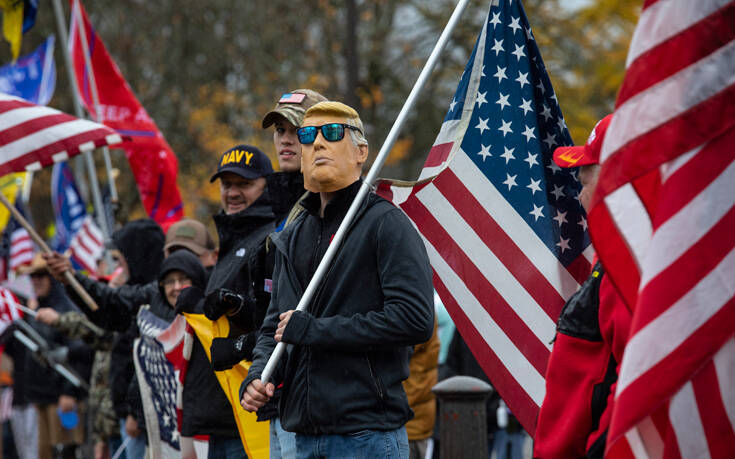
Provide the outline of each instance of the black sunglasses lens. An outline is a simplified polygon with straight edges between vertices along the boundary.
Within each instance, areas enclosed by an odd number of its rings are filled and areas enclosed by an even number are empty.
[[[345,131],[344,125],[336,123],[326,124],[321,127],[322,134],[327,141],[334,142],[341,140],[344,136]]]
[[[314,142],[316,138],[318,128],[313,126],[309,126],[305,127],[297,129],[297,136],[301,144],[310,144]]]

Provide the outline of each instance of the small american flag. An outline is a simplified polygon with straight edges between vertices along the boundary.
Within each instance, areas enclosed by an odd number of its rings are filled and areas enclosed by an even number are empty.
[[[0,150],[2,154],[0,161],[0,175],[27,170],[35,171],[59,161],[63,161],[81,152],[90,151],[98,147],[115,144],[121,142],[121,136],[111,129],[103,125],[71,116],[51,108],[37,105],[19,98],[0,93]]]
[[[6,288],[0,286],[0,335],[17,319],[22,318],[23,314],[18,307],[19,302],[16,296],[11,291]]]
[[[10,270],[16,270],[23,265],[31,263],[33,259],[34,246],[30,236],[26,229],[18,223],[15,219],[11,217],[5,229],[5,236],[9,244],[7,248],[7,265]],[[16,209],[23,215],[25,215],[21,199],[17,198],[15,205]]]
[[[735,2],[726,0],[660,1],[647,0],[644,7],[629,50],[626,74],[601,153],[602,170],[590,213],[590,226],[599,256],[633,314],[630,336],[621,366],[608,441],[608,457],[641,457],[722,458],[735,456],[735,224]]]
[[[69,248],[72,259],[80,265],[84,269],[91,273],[97,273],[97,262],[102,256],[104,249],[104,240],[102,232],[94,222],[91,216],[87,215],[84,220],[82,226],[78,229],[71,242]]]
[[[418,183],[407,187],[394,182],[381,182],[377,191],[399,205],[413,221],[425,241],[434,272],[434,285],[467,344],[513,413],[530,433],[534,432],[537,414],[545,394],[545,372],[557,319],[563,304],[590,272],[590,251],[585,215],[577,197],[581,187],[572,172],[560,168],[551,160],[554,147],[572,143],[532,32],[519,1],[494,1]]]
[[[300,93],[284,93],[281,97],[277,103],[293,103],[300,104],[304,99],[307,95]]]

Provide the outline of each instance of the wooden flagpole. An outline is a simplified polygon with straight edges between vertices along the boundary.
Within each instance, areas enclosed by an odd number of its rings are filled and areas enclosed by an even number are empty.
[[[15,206],[10,203],[4,193],[0,193],[0,202],[8,209],[11,214],[28,232],[33,241],[41,248],[43,252],[49,254],[53,253],[45,242],[17,209]],[[71,271],[66,271],[64,274],[65,278],[69,284],[81,298],[87,306],[94,312],[99,309],[95,302],[73,275]]]

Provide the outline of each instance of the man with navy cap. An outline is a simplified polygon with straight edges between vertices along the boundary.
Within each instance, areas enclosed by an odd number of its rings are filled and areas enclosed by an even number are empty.
[[[230,323],[230,336],[239,337],[241,348],[245,349],[254,347],[257,332],[263,320],[270,298],[269,287],[265,280],[264,255],[264,242],[268,234],[274,230],[274,217],[266,188],[266,177],[273,172],[269,158],[256,147],[248,145],[238,145],[226,151],[219,160],[216,173],[212,176],[211,181],[219,180],[222,211],[213,216],[219,239],[219,255],[204,292],[196,287],[190,287],[182,291],[177,299],[176,310],[180,312],[204,313],[211,321],[226,315]],[[246,457],[233,421],[231,432],[223,432],[219,435],[210,435],[210,457],[220,457],[235,458]],[[218,366],[218,350],[215,345],[212,350],[212,363],[215,370],[225,369]],[[212,412],[212,420],[221,419],[223,414]],[[213,449],[226,454],[211,456]],[[205,432],[181,432],[186,435],[194,435]]]

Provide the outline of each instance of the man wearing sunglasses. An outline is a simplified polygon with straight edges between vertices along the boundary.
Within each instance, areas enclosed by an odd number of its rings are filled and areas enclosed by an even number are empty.
[[[302,126],[297,133],[302,146],[302,169],[306,189],[310,191],[299,203],[305,210],[288,226],[272,238],[276,258],[271,302],[254,351],[254,361],[241,388],[241,403],[248,411],[257,411],[273,396],[274,385],[284,384],[279,410],[284,429],[296,433],[296,457],[352,457],[357,450],[366,457],[408,457],[408,442],[404,425],[412,416],[401,382],[408,377],[410,347],[431,338],[434,322],[431,271],[423,243],[405,215],[389,202],[371,192],[361,205],[336,257],[306,311],[293,311],[360,188],[362,167],[369,154],[361,120],[354,109],[338,102],[321,102],[308,110]],[[287,351],[279,362],[271,382],[262,385],[260,376],[276,342],[288,343]]]

